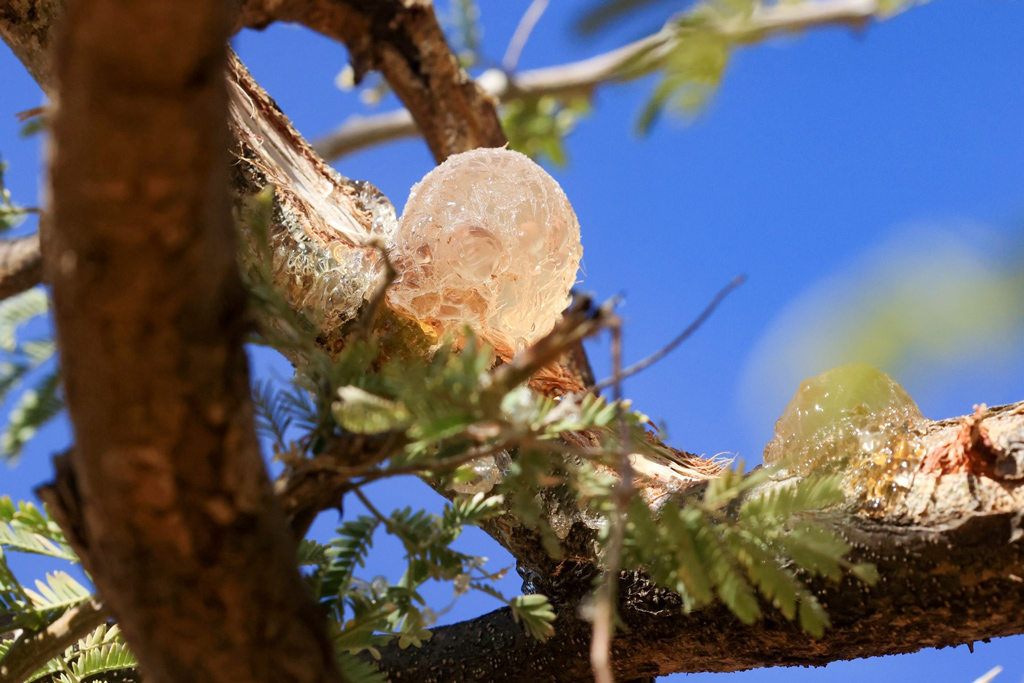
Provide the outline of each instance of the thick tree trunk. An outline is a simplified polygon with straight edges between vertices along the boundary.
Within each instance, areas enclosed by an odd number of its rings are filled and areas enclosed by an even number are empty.
[[[59,106],[53,129],[52,216],[45,238],[65,390],[76,441],[71,456],[75,480],[58,481],[62,515],[73,522],[76,547],[110,610],[120,624],[148,680],[159,682],[289,681],[322,682],[339,680],[322,616],[305,589],[294,560],[295,543],[274,500],[255,436],[243,335],[246,331],[245,294],[237,271],[235,236],[229,201],[227,101],[224,78],[228,16],[218,0],[72,0],[56,64]]]

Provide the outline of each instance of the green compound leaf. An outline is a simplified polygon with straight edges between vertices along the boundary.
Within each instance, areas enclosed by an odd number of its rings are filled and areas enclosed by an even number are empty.
[[[24,392],[18,399],[10,414],[4,431],[0,436],[0,458],[12,460],[19,456],[28,442],[33,438],[40,428],[57,416],[64,408],[64,402],[60,395],[60,379],[57,372],[53,372],[41,379],[36,386]]]
[[[554,610],[546,596],[538,594],[522,595],[514,598],[509,602],[514,620],[523,624],[529,634],[538,640],[543,641],[554,634],[553,623],[556,617]]]
[[[351,432],[361,434],[376,434],[403,428],[408,425],[411,417],[410,413],[401,402],[391,401],[354,386],[345,386],[338,389],[338,400],[332,407],[333,416],[340,426]]]
[[[21,502],[16,506],[9,497],[4,496],[0,498],[0,547],[13,551],[44,555],[76,563],[79,559],[67,543],[63,534],[57,525],[35,506],[29,503]]]

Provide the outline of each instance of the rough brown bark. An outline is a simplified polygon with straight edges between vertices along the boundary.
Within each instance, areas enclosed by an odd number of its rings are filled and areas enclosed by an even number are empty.
[[[39,284],[42,280],[43,267],[39,236],[35,235],[0,240],[0,300],[4,299],[27,290]]]
[[[985,420],[987,442],[972,447],[982,449],[994,476],[955,474],[940,476],[919,472],[905,498],[881,515],[842,510],[820,515],[854,546],[853,560],[875,562],[882,578],[873,588],[848,577],[838,585],[819,581],[812,585],[833,622],[822,638],[815,640],[767,606],[764,620],[748,628],[720,604],[686,615],[674,595],[651,588],[639,574],[626,573],[620,586],[620,613],[627,627],[613,642],[615,675],[623,679],[683,672],[726,672],[760,667],[822,665],[832,661],[917,651],[923,648],[951,646],[1024,632],[1024,403],[993,409]],[[457,625],[435,629],[432,639],[418,649],[384,648],[381,664],[393,681],[437,682],[487,679],[496,683],[550,681],[582,683],[594,679],[588,659],[591,625],[578,617],[581,598],[586,595],[592,570],[578,566],[561,585],[539,587],[553,596],[558,612],[555,637],[542,644],[525,634],[506,608]],[[926,450],[955,438],[969,417],[933,423],[922,446]],[[786,479],[772,485],[786,486]]]
[[[64,13],[64,0],[0,0],[0,36],[22,62],[28,71],[44,90],[48,90],[55,80],[54,71],[53,50],[57,28]]]
[[[239,24],[256,27],[275,21],[297,22],[348,45],[357,82],[370,70],[379,70],[412,115],[438,163],[452,154],[480,147],[499,147],[507,143],[493,102],[461,68],[448,46],[429,0],[243,0]]]
[[[229,199],[225,82],[227,18],[223,4],[214,0],[72,0],[56,63],[59,106],[53,129],[53,217],[45,235],[64,385],[76,442],[71,457],[75,479],[58,481],[64,503],[74,499],[78,508],[61,510],[92,577],[151,681],[339,681],[323,619],[303,585],[294,560],[295,543],[272,496],[255,435],[243,338],[246,329],[245,294],[239,278]]]
[[[826,605],[834,626],[816,641],[776,614],[748,628],[720,604],[687,616],[674,608],[666,614],[651,614],[642,603],[621,613],[630,630],[619,635],[613,644],[613,664],[618,678],[686,672],[724,672],[772,666],[807,666],[854,658],[913,652],[928,647],[952,646],[1024,632],[1024,546],[1010,541],[1020,522],[1008,513],[986,517],[977,517],[952,530],[906,528],[866,522],[848,530],[867,546],[862,555],[875,559],[885,581],[869,589],[851,580],[819,590],[819,597]],[[486,679],[496,683],[556,681],[563,683],[593,681],[588,659],[590,625],[577,617],[574,603],[560,607],[555,637],[543,644],[528,637],[506,608],[469,622],[435,629],[432,639],[419,649],[402,651],[390,647],[383,651],[382,667],[393,681],[442,682]]]

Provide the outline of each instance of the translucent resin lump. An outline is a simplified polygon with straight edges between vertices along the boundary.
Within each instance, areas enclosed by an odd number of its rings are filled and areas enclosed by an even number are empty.
[[[889,509],[909,487],[922,455],[915,428],[923,417],[917,405],[905,390],[887,374],[867,365],[855,364],[838,367],[804,381],[776,424],[775,435],[764,451],[764,462],[772,463],[784,460],[799,472],[805,474],[813,469],[844,472],[843,485],[847,496],[867,511],[879,512]]]
[[[578,221],[569,202],[557,182],[539,166],[521,153],[503,149],[479,149],[453,156],[430,172],[412,190],[398,227],[389,244],[389,254],[400,275],[388,293],[391,306],[434,328],[439,334],[468,325],[504,355],[516,353],[549,332],[569,302],[569,291],[574,283],[582,251]]]

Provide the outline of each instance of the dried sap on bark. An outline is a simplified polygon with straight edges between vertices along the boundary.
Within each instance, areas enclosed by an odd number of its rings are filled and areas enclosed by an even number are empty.
[[[460,469],[451,483],[450,488],[457,493],[470,496],[480,493],[488,493],[503,479],[509,468],[510,459],[507,452],[503,451],[495,456],[483,456],[469,462]]]
[[[575,213],[558,183],[538,165],[519,152],[503,149],[478,149],[449,157],[413,187],[396,232],[389,240],[389,254],[400,275],[387,295],[391,306],[430,326],[439,334],[468,325],[507,358],[548,333],[568,304],[582,254],[579,225]]]
[[[843,487],[848,499],[865,512],[879,514],[891,509],[902,497],[909,487],[923,454],[917,429],[924,419],[916,403],[902,387],[886,373],[861,363],[834,368],[803,382],[775,426],[775,435],[764,451],[764,461],[769,464],[783,461],[798,473],[842,471]]]

